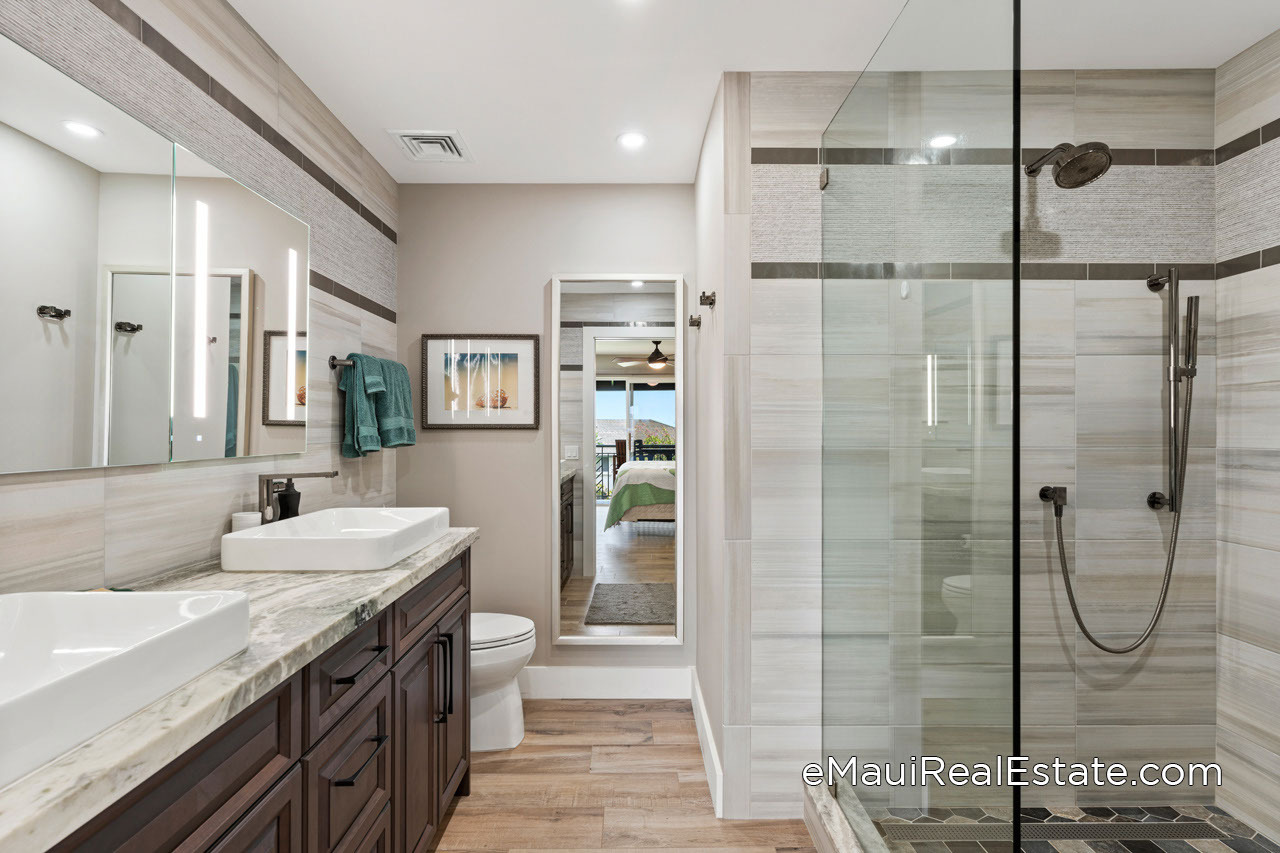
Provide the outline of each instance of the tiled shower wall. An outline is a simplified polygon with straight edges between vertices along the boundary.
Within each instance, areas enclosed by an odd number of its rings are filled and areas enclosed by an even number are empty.
[[[1212,761],[1215,717],[1215,388],[1213,130],[1213,71],[1029,71],[1024,74],[1024,146],[1042,150],[1063,141],[1101,140],[1114,148],[1115,164],[1102,180],[1068,191],[1054,185],[1049,170],[1024,184],[1024,261],[1022,288],[1022,580],[1022,709],[1024,748],[1032,757],[1087,761],[1097,756],[1136,768],[1146,761]],[[1122,645],[1145,626],[1159,591],[1168,545],[1170,518],[1145,507],[1148,491],[1168,491],[1164,442],[1164,298],[1148,291],[1145,276],[1173,264],[1182,270],[1182,297],[1201,295],[1201,335],[1178,561],[1166,612],[1154,641],[1140,653],[1119,658],[1097,650],[1078,632],[1067,602],[1056,551],[1052,511],[1037,498],[1041,484],[1067,485],[1064,537],[1085,622],[1105,642]],[[1213,789],[1044,789],[1024,790],[1024,802],[1055,804],[1212,802]]]
[[[1275,719],[1280,700],[1280,518],[1275,496],[1280,485],[1280,290],[1280,35],[1278,31],[1222,65],[1217,72],[1216,145],[1221,148],[1216,173],[1217,257],[1227,275],[1219,277],[1217,294],[1218,380],[1218,635],[1217,760],[1222,764],[1225,784],[1219,793],[1219,804],[1273,837],[1280,833],[1280,727]]]
[[[391,357],[395,354],[396,192],[394,183],[223,0],[147,0],[141,8],[146,26],[121,2],[102,2],[112,17],[87,0],[15,0],[0,4],[0,31],[139,119],[208,160],[310,225],[312,277],[309,335],[313,355],[362,351]],[[339,479],[301,486],[306,508],[357,503],[380,505],[395,503],[394,457],[388,451],[355,461],[340,459],[337,381],[316,359],[306,455],[0,476],[0,592],[36,589],[78,589],[130,582],[174,567],[215,558],[231,512],[255,508],[258,473],[339,469]],[[176,51],[175,43],[204,66]]]

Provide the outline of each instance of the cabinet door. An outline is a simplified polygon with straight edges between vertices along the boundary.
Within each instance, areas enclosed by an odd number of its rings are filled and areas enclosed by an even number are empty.
[[[392,784],[392,755],[395,747],[392,726],[391,678],[384,678],[341,719],[303,759],[308,809],[307,824],[310,853],[330,853],[334,851],[349,851],[367,835],[390,799]]]
[[[303,800],[303,781],[301,769],[295,766],[265,797],[256,804],[210,849],[209,853],[301,853],[304,849],[304,837],[302,820]]]
[[[353,853],[392,853],[392,827],[391,814],[392,808],[389,804],[384,809],[376,824],[362,842],[354,849]]]
[[[439,721],[439,814],[443,815],[455,794],[469,794],[469,749],[470,727],[469,702],[469,661],[470,641],[469,630],[470,600],[468,594],[439,621],[436,647],[441,650],[442,660],[440,683],[442,687],[436,701],[436,717]]]
[[[406,853],[417,853],[428,849],[438,824],[438,743],[437,696],[441,658],[437,650],[438,632],[433,628],[402,657],[393,670],[395,734],[394,777],[394,816],[398,849]]]

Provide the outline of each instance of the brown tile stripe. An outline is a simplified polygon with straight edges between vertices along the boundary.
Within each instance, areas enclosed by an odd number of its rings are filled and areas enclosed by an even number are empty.
[[[1220,164],[1280,137],[1280,118],[1258,128],[1256,128],[1217,148],[1215,154],[1215,163]]]
[[[752,266],[752,278],[759,280],[801,279],[866,280],[913,278],[940,280],[999,280],[1012,278],[1013,264],[996,262],[914,263],[848,263],[786,262],[782,263],[754,262]],[[1144,279],[1158,270],[1176,267],[1184,280],[1211,280],[1224,277],[1224,264],[1202,263],[1123,263],[1109,262],[1049,263],[1027,262],[1020,266],[1022,280],[1111,280]],[[1280,263],[1280,247],[1260,253],[1262,266]],[[1240,269],[1225,273],[1229,275],[1248,270]],[[1256,269],[1260,265],[1256,262],[1248,269]]]
[[[937,149],[881,148],[776,148],[758,147],[751,150],[751,164],[786,165],[913,165],[1011,165],[1012,151],[1008,148],[959,148]],[[1119,166],[1211,166],[1215,164],[1215,152],[1210,149],[1163,149],[1112,149],[1113,164]],[[1020,162],[1027,163],[1046,153],[1049,149],[1022,149]],[[1275,132],[1280,136],[1280,121]]]
[[[312,269],[309,273],[310,286],[340,299],[352,305],[389,321],[395,324],[397,317],[396,312]]]
[[[140,17],[120,0],[89,0],[129,34],[138,39],[167,63],[244,124],[271,144],[329,191],[335,195],[394,244],[398,239],[396,232],[320,167],[257,115],[233,94]]]

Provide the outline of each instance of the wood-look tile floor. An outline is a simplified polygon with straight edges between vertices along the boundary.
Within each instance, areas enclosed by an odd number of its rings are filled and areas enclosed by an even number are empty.
[[[572,576],[561,590],[561,636],[673,636],[674,625],[586,625],[585,617],[596,583],[675,583],[675,546],[674,525],[657,522],[620,523],[607,531],[603,529],[608,509],[607,505],[596,505],[596,532],[597,567],[595,577]]]
[[[452,853],[471,851],[590,851],[601,850],[736,851],[740,853],[813,853],[811,840],[802,820],[725,821],[715,818],[689,701],[525,700],[526,740],[514,750],[472,754],[470,796],[456,799],[437,850]]]

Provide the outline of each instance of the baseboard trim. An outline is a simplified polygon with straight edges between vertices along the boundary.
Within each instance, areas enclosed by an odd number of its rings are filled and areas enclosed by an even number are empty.
[[[522,697],[533,699],[691,699],[690,667],[568,666],[527,666],[519,673],[518,680]]]
[[[723,790],[724,776],[720,759],[698,678],[696,667],[691,667],[690,672],[690,690],[696,727],[714,809],[714,813],[717,818],[723,818]]]

